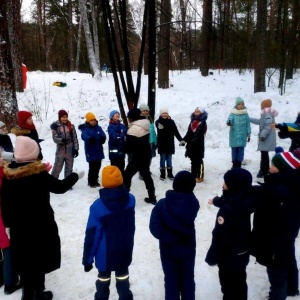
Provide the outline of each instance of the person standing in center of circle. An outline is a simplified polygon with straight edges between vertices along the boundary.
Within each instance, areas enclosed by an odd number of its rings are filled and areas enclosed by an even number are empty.
[[[159,118],[155,123],[157,130],[157,140],[158,152],[160,155],[160,179],[165,181],[166,175],[165,167],[167,167],[167,176],[170,180],[174,180],[172,160],[172,156],[175,152],[174,136],[180,142],[179,146],[184,146],[185,142],[182,138],[173,119],[169,115],[167,108],[160,108],[160,114]]]

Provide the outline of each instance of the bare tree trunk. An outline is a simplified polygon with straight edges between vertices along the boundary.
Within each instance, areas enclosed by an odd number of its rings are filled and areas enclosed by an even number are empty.
[[[201,75],[204,76],[208,76],[209,69],[210,63],[210,48],[211,44],[212,26],[212,0],[204,0],[203,5],[203,16],[202,35],[201,52],[200,67]]]
[[[158,47],[158,88],[169,88],[169,83],[170,49],[170,33],[171,11],[171,5],[170,0],[161,0],[160,26],[160,29]]]
[[[8,127],[12,126],[16,124],[16,116],[18,109],[15,86],[13,65],[12,60],[10,53],[10,34],[14,34],[13,30],[9,35],[8,28],[8,19],[14,19],[19,17],[10,15],[13,11],[8,9],[7,5],[7,1],[1,1],[0,4],[0,69],[1,78],[0,83],[0,118],[5,122]]]
[[[254,65],[254,93],[261,92],[266,92],[265,78],[266,70],[265,64],[266,58],[266,39],[267,17],[267,0],[257,0],[257,15],[256,38],[256,49]]]
[[[20,47],[21,35],[20,9],[20,0],[13,0],[11,1],[7,1],[8,15],[8,29],[10,40],[10,49],[12,60],[13,67],[14,71],[14,76],[16,91],[23,92],[22,75],[21,67],[22,63]]]
[[[84,30],[85,34],[87,48],[89,61],[90,67],[94,78],[99,79],[101,76],[100,66],[97,61],[94,49],[94,46],[90,29],[87,13],[86,3],[85,0],[79,0],[80,11]]]
[[[69,33],[68,37],[69,47],[69,69],[70,71],[74,71],[74,61],[73,44],[73,23],[72,19],[73,17],[72,4],[72,0],[68,0],[68,19]]]
[[[100,58],[99,45],[98,33],[97,20],[97,9],[95,6],[95,1],[91,1],[90,6],[91,4],[91,13],[93,28],[92,26],[93,34],[94,48],[96,60],[100,67],[101,70]]]
[[[79,63],[80,59],[81,49],[80,44],[81,46],[82,30],[82,18],[80,15],[80,18],[78,26],[78,30],[77,45],[76,57],[75,68],[76,71],[79,71]]]

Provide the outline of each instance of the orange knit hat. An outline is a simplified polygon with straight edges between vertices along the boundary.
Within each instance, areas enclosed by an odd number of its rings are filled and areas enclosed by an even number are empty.
[[[85,119],[86,117],[86,122],[90,122],[92,120],[96,120],[97,122],[97,120],[95,116],[92,112],[88,112],[87,114],[86,112]]]
[[[265,108],[270,108],[272,105],[272,101],[270,99],[266,99],[262,101],[261,104],[261,109],[263,110]]]
[[[118,187],[123,184],[123,179],[120,169],[115,166],[107,166],[103,168],[102,173],[102,186],[105,188],[114,188]]]

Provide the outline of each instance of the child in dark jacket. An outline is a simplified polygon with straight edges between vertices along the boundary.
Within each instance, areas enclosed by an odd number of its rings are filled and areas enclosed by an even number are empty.
[[[25,136],[29,137],[37,142],[40,150],[38,159],[43,160],[43,156],[41,151],[40,142],[44,141],[43,139],[39,139],[38,133],[32,119],[32,113],[27,111],[19,111],[17,115],[18,121],[18,126],[15,127],[11,129],[11,133],[15,134],[17,136]]]
[[[116,110],[111,111],[109,116],[110,118],[108,128],[109,141],[108,142],[109,158],[112,165],[118,167],[124,176],[125,162],[125,144],[127,129],[125,125],[122,122],[121,124],[120,113]]]
[[[81,137],[84,142],[84,146],[86,159],[89,165],[88,178],[88,184],[91,188],[95,188],[100,186],[98,181],[98,177],[101,166],[102,159],[104,158],[103,144],[104,144],[106,140],[106,136],[100,125],[98,125],[98,121],[93,113],[89,112],[85,115],[86,122],[78,126],[78,128],[81,132]]]
[[[191,121],[188,128],[186,135],[183,139],[186,143],[186,151],[185,156],[190,158],[191,162],[191,172],[195,177],[196,182],[199,183],[203,182],[204,178],[204,165],[203,161],[205,150],[205,137],[207,129],[207,124],[206,122],[208,115],[204,108],[200,107],[196,107],[195,111],[191,114]]]
[[[5,124],[1,120],[0,122],[0,148],[3,148],[0,150],[4,151],[3,150],[7,152],[13,152],[13,146],[10,138],[8,134],[8,131]]]
[[[115,271],[117,291],[120,299],[125,300],[132,300],[133,296],[130,289],[128,268],[132,261],[132,256],[134,243],[135,225],[135,197],[129,193],[123,183],[122,175],[119,169],[115,166],[105,166],[102,171],[102,183],[103,189],[99,189],[100,197],[91,206],[85,234],[83,257],[82,263],[84,267],[85,272],[89,272],[93,267],[94,260],[98,273],[98,278],[96,281],[96,287],[95,300],[108,300],[110,292],[109,288],[111,279],[111,272]]]
[[[266,266],[270,285],[269,300],[282,300],[289,296],[295,296],[299,295],[299,279],[297,263],[295,252],[295,241],[298,235],[300,224],[300,198],[299,193],[300,171],[300,152],[298,149],[293,152],[282,152],[276,153],[272,159],[269,173],[265,178],[265,183],[261,187],[261,192],[254,212],[252,238],[252,250],[251,254],[256,257],[256,261],[260,264]]]
[[[251,218],[251,213],[253,213],[255,204],[255,197],[252,191],[252,176],[250,172],[241,168],[237,168],[227,171],[224,176],[223,195],[220,197],[217,196],[209,200],[208,204],[220,207],[217,215],[214,229],[212,233],[212,242],[206,256],[205,261],[211,266],[218,265],[219,271],[219,279],[224,300],[230,300],[235,299],[242,300],[246,300],[248,288],[246,279],[247,277],[246,268],[249,262],[250,250]]]
[[[164,181],[166,177],[165,167],[167,167],[167,175],[169,179],[173,180],[174,178],[172,171],[173,169],[172,160],[172,156],[175,152],[174,136],[180,142],[179,146],[184,146],[185,143],[180,134],[174,121],[169,115],[167,108],[160,108],[160,114],[159,118],[155,123],[157,130],[157,142],[158,152],[160,155],[160,174],[161,172],[160,179]]]
[[[194,195],[193,190],[196,184],[194,175],[187,171],[181,171],[176,174],[173,183],[173,190],[166,191],[166,197],[158,201],[151,214],[149,227],[153,236],[159,240],[161,262],[165,277],[165,300],[182,299],[195,300],[195,290],[194,271],[196,248],[196,243],[194,222],[200,207],[198,199]]]
[[[60,110],[58,113],[58,119],[56,122],[52,123],[50,127],[52,131],[52,137],[54,142],[57,146],[55,156],[55,160],[51,174],[58,179],[63,167],[64,167],[64,175],[65,179],[71,172],[72,174],[74,160],[79,154],[79,145],[76,130],[74,125],[69,121],[68,117],[68,113],[64,110]]]
[[[280,139],[290,138],[291,140],[291,144],[289,150],[291,152],[295,150],[300,147],[300,113],[298,113],[297,117],[294,123],[276,123],[271,125],[271,128],[275,128],[279,129],[278,135]]]

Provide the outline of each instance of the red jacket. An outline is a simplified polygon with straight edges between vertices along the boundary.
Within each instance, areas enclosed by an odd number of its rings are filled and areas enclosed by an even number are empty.
[[[0,209],[0,249],[3,249],[9,247],[10,243],[10,241],[6,233],[2,218],[1,211]],[[3,167],[0,167],[0,188],[1,190],[3,175]]]

